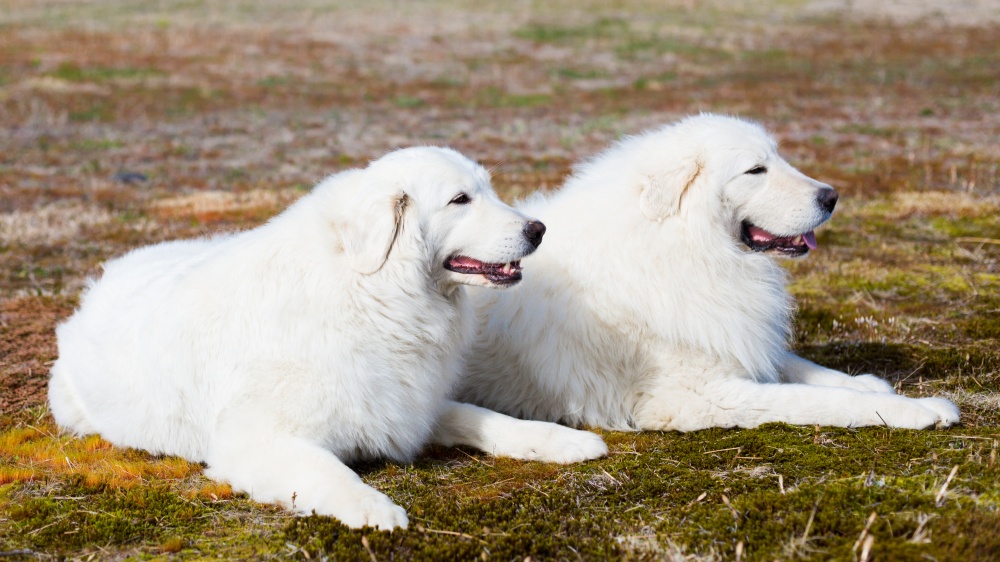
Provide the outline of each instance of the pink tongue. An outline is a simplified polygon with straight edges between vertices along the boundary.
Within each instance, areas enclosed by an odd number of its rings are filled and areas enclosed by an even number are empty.
[[[815,235],[814,231],[810,231],[804,234],[803,233],[803,238],[806,243],[807,247],[812,250],[817,248],[818,246]]]

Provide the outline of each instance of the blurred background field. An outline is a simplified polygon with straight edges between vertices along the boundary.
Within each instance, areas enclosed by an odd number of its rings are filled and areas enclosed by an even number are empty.
[[[1000,556],[997,467],[1000,312],[1000,4],[997,0],[853,2],[845,0],[707,1],[319,2],[0,0],[0,553],[23,557],[99,559],[150,557],[569,560],[984,559]],[[568,468],[495,459],[473,451],[433,449],[412,466],[359,466],[365,478],[410,511],[412,529],[402,532],[350,531],[325,518],[294,519],[204,479],[199,466],[59,435],[44,407],[47,372],[56,354],[53,326],[72,312],[87,277],[99,273],[99,263],[138,245],[252,227],[282,209],[327,174],[362,164],[394,148],[417,144],[447,144],[494,168],[494,186],[508,201],[559,185],[577,162],[617,139],[703,110],[751,117],[775,132],[787,160],[843,193],[835,218],[818,232],[820,249],[804,260],[787,263],[798,304],[796,347],[803,355],[841,369],[885,375],[908,395],[947,395],[963,408],[963,426],[946,431],[840,430],[774,425],[752,430],[633,434],[604,432],[613,452],[608,459]]]

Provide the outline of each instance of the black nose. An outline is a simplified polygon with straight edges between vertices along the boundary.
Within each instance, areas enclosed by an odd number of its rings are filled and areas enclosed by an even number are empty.
[[[540,245],[544,234],[546,232],[546,228],[544,224],[538,221],[528,221],[523,230],[524,236],[531,245],[536,248]]]
[[[823,188],[817,198],[817,202],[821,208],[825,209],[828,213],[832,213],[835,207],[839,197],[838,192],[832,188]]]

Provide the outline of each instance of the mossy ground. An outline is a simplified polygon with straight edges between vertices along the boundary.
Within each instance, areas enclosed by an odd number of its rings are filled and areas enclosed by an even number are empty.
[[[354,559],[633,560],[984,560],[1000,558],[998,447],[1000,436],[1000,183],[997,6],[955,8],[944,14],[878,7],[826,8],[793,1],[758,8],[730,1],[504,4],[366,2],[357,4],[298,1],[290,3],[158,2],[155,7],[96,2],[14,4],[0,13],[0,443],[0,553],[6,558]],[[704,109],[755,117],[777,133],[785,156],[809,174],[834,184],[844,194],[832,222],[818,231],[820,249],[804,260],[787,262],[798,307],[794,346],[802,355],[832,367],[884,376],[909,396],[948,396],[962,407],[963,425],[947,430],[840,429],[770,425],[751,430],[711,430],[687,434],[602,432],[612,451],[608,458],[568,467],[493,458],[472,450],[431,448],[411,466],[377,463],[356,467],[365,479],[407,509],[412,523],[408,531],[350,530],[325,517],[294,518],[204,478],[201,466],[59,434],[44,406],[45,382],[56,353],[53,327],[72,312],[86,276],[96,274],[100,263],[137,245],[258,225],[326,174],[364,162],[396,146],[426,143],[451,145],[496,168],[493,184],[508,200],[560,184],[572,165],[617,138]]]

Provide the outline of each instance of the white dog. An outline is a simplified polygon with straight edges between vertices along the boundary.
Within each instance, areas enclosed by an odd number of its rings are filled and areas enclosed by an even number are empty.
[[[91,285],[78,312],[57,329],[60,356],[52,370],[48,399],[57,424],[80,434],[99,433],[113,443],[207,463],[209,477],[225,481],[259,501],[282,503],[301,514],[315,512],[334,516],[350,526],[406,527],[406,512],[360,480],[344,463],[377,456],[407,462],[429,441],[445,445],[464,444],[498,455],[564,463],[599,457],[608,451],[599,436],[554,424],[517,420],[475,406],[447,401],[461,367],[461,350],[474,329],[463,285],[510,286],[522,279],[519,260],[539,246],[545,226],[502,204],[491,189],[487,172],[455,151],[437,148],[411,148],[392,153],[366,167],[332,176],[268,224],[240,234],[148,246],[106,264],[103,278]]]
[[[844,426],[887,425],[906,429],[957,423],[960,414],[952,402],[939,398],[914,399],[896,395],[888,383],[871,375],[851,376],[811,363],[787,351],[793,305],[785,287],[786,275],[772,255],[801,256],[817,246],[813,230],[830,218],[838,195],[831,187],[804,176],[778,155],[775,142],[757,125],[730,117],[703,114],[620,142],[581,167],[560,191],[526,200],[519,209],[544,221],[550,227],[545,246],[531,258],[532,275],[516,292],[472,295],[481,321],[459,397],[519,417],[617,429],[694,430],[711,427],[752,427],[769,422]]]

